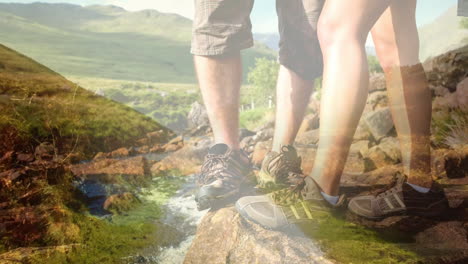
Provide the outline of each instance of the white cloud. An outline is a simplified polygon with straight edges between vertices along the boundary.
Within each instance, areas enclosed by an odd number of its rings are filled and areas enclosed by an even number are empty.
[[[161,0],[105,0],[103,4],[109,4],[119,6],[131,11],[136,11],[146,9],[153,9],[157,10],[161,12],[174,13],[190,18],[193,18],[194,11],[193,0],[179,0],[175,1]]]

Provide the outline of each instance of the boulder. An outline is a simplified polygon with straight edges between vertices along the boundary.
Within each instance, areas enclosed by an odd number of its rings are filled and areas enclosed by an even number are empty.
[[[368,128],[364,121],[361,118],[361,121],[358,126],[353,137],[353,142],[356,142],[362,140],[370,140],[371,136],[371,133],[370,133]]]
[[[383,74],[379,73],[375,74],[373,74],[370,76],[369,83],[369,90],[371,93],[375,91],[382,91],[386,90],[386,82],[385,77]]]
[[[155,144],[167,142],[167,137],[168,137],[166,132],[162,130],[158,130],[158,131],[151,132],[146,134],[146,136],[148,140],[146,143],[147,145],[151,144]]]
[[[390,110],[388,107],[374,111],[368,114],[363,118],[370,132],[374,138],[377,141],[388,135],[389,133],[394,127]]]
[[[387,92],[385,91],[377,91],[370,93],[368,98],[367,103],[368,104],[370,105],[372,110],[376,110],[382,108],[384,108],[388,106],[388,101]]]
[[[94,179],[106,181],[112,181],[112,176],[121,175],[143,177],[151,175],[146,158],[139,156],[135,157],[121,160],[117,159],[105,159],[83,164],[76,164],[71,166],[71,170],[74,175],[81,178],[86,179]]]
[[[401,162],[402,156],[400,148],[400,144],[398,138],[394,137],[388,137],[381,140],[378,146],[378,148],[384,152],[388,158],[389,158],[395,163]]]
[[[468,235],[467,231],[464,227],[462,222],[451,221],[449,222],[442,222],[438,224],[419,233],[415,236],[416,242],[420,244],[430,248],[441,249],[464,249],[468,250],[468,241],[467,239]]]
[[[299,133],[296,139],[296,143],[302,144],[305,145],[317,145],[319,140],[319,129],[314,129],[300,134]]]
[[[432,159],[432,169],[433,173],[436,178],[449,178],[454,179],[468,177],[468,147],[457,150],[440,149],[433,152]]]
[[[319,115],[317,114],[312,114],[305,116],[305,117],[298,131],[298,135],[300,135],[308,131],[313,130],[319,128]]]
[[[259,167],[260,167],[267,153],[271,150],[272,146],[272,142],[271,140],[269,141],[265,141],[259,142],[255,145],[251,160],[253,165]]]
[[[315,147],[305,146],[301,146],[296,148],[299,156],[301,157],[302,161],[302,165],[301,165],[303,172],[305,175],[309,175],[311,172],[313,168],[317,149]]]
[[[194,102],[191,106],[191,109],[187,117],[188,121],[188,124],[189,128],[195,128],[203,126],[209,126],[209,122],[208,115],[206,109],[203,105],[198,102]]]
[[[370,148],[368,152],[367,159],[371,162],[372,162],[374,168],[378,168],[385,167],[385,166],[395,164],[395,161],[393,161],[379,146],[375,146],[371,148]]]
[[[347,158],[345,166],[343,171],[344,173],[357,174],[361,174],[365,172],[366,172],[366,165],[364,160],[358,155],[351,153],[350,153]]]
[[[184,175],[188,175],[198,173],[206,155],[213,142],[212,138],[194,138],[184,144],[184,147],[170,154],[159,162],[156,163],[152,166],[151,171],[154,175],[160,174],[172,170],[177,170]]]
[[[113,151],[108,155],[112,158],[119,158],[128,157],[129,155],[130,154],[128,149],[126,148],[120,148],[118,149]]]
[[[367,157],[369,149],[370,142],[367,140],[361,140],[353,143],[350,148],[350,153],[353,154],[358,154],[362,157]]]
[[[233,207],[208,212],[199,224],[195,238],[185,257],[184,264],[192,264],[205,263],[203,264],[233,263],[332,263],[323,257],[323,254],[317,245],[307,237],[298,235],[294,236],[290,236],[282,232],[267,230],[253,223],[247,221],[241,218]]]

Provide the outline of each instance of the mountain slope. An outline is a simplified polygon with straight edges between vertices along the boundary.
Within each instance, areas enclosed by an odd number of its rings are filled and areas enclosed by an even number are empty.
[[[150,119],[130,108],[99,96],[77,86],[51,70],[22,55],[0,44],[0,157],[8,151],[20,149],[24,152],[32,152],[37,144],[43,142],[56,142],[60,155],[67,155],[72,152],[79,153],[84,157],[90,157],[98,151],[106,151],[133,143],[148,132],[165,128]]]
[[[192,58],[190,51],[191,21],[178,15],[161,13],[154,10],[147,10],[136,12],[129,12],[114,6],[94,6],[84,7],[67,4],[53,4],[35,3],[33,4],[0,4],[0,38],[3,44],[13,47],[17,50],[48,66],[61,74],[68,75],[114,79],[161,82],[194,83],[195,79]],[[245,73],[253,64],[256,57],[274,57],[274,52],[263,46],[259,46],[244,52],[244,69]]]
[[[435,57],[449,51],[460,47],[466,44],[466,39],[468,36],[468,30],[460,28],[460,22],[463,17],[458,17],[456,12],[457,10],[456,5],[448,10],[434,21],[428,25],[422,26],[419,30],[420,41],[421,45],[420,56],[423,61],[431,57]]]

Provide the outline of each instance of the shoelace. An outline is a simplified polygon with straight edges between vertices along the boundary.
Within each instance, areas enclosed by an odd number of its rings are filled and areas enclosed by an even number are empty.
[[[398,176],[394,178],[391,183],[386,186],[385,187],[374,192],[374,195],[377,197],[383,197],[388,195],[394,192],[395,191],[394,187],[396,187],[401,179],[400,180],[400,176]]]
[[[221,178],[222,179],[231,178],[235,176],[233,173],[226,169],[228,166],[227,162],[227,158],[223,155],[207,155],[206,160],[201,169],[201,179],[204,184],[208,183]]]
[[[277,161],[277,175],[289,175],[287,174],[291,172],[298,173],[302,173],[302,172],[300,168],[300,159],[295,156],[287,146],[283,146],[281,150],[279,155],[280,157]],[[278,179],[279,181],[284,180],[282,179]]]

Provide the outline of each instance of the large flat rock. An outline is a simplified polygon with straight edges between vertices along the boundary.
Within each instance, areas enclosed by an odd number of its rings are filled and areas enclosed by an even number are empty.
[[[187,264],[251,263],[332,263],[324,258],[322,252],[312,240],[303,236],[292,236],[276,231],[266,230],[255,224],[253,224],[242,219],[233,207],[221,209],[217,211],[208,212],[198,227],[197,233],[193,243],[186,256],[184,263]]]

